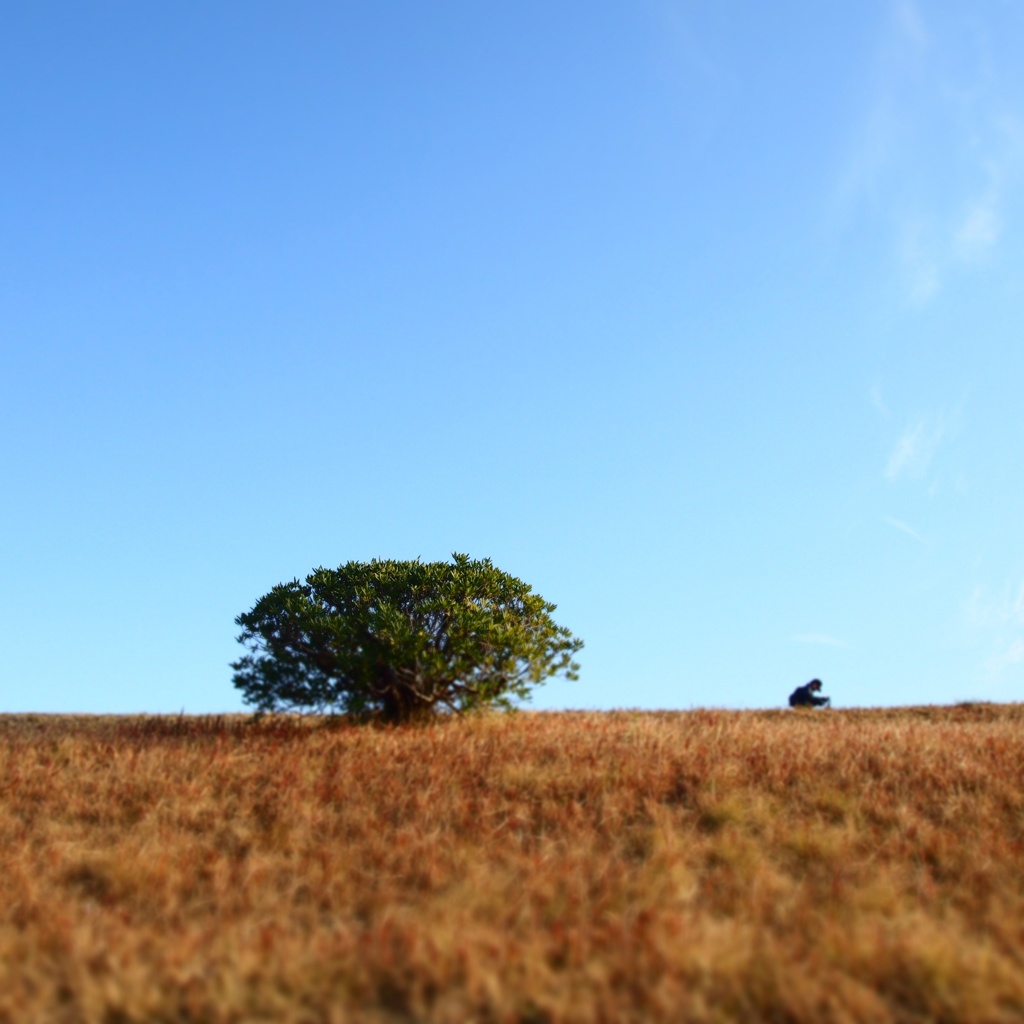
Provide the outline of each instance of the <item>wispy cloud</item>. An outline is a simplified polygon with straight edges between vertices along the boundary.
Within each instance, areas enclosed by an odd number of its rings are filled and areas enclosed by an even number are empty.
[[[871,387],[870,394],[870,398],[873,405],[882,417],[887,420],[891,420],[891,413],[883,397],[880,385],[877,383]]]
[[[932,493],[938,488],[939,478],[935,467],[939,453],[946,450],[962,433],[967,394],[958,401],[938,411],[918,416],[906,421],[903,429],[891,446],[884,470],[884,476],[891,484],[905,481],[928,482]]]
[[[964,606],[964,616],[969,630],[978,636],[987,652],[978,667],[978,675],[987,679],[997,679],[1006,675],[1009,670],[1024,662],[1024,580],[1016,581],[1009,580],[996,589],[980,584],[975,587]]]
[[[921,50],[926,49],[930,41],[929,34],[918,6],[913,0],[897,0],[894,6],[895,21],[906,40]]]
[[[885,477],[891,481],[896,481],[904,478],[921,479],[926,473],[943,439],[944,431],[941,422],[931,421],[927,418],[922,418],[907,426],[892,450],[885,469]]]
[[[985,267],[1007,233],[1011,194],[1024,168],[1024,131],[1011,99],[1006,98],[987,34],[998,30],[976,19],[969,32],[962,21],[942,20],[944,11],[909,0],[890,0],[888,15],[876,49],[872,91],[836,184],[834,214],[838,223],[852,225],[867,217],[886,232],[892,261],[898,271],[907,302],[920,308],[934,301],[952,275]]]
[[[954,242],[956,256],[962,263],[980,263],[988,258],[995,246],[1002,231],[1002,219],[998,192],[994,187],[988,194],[972,202],[962,222],[956,232]]]
[[[804,644],[836,647],[841,648],[849,648],[852,646],[845,641],[827,634],[810,632],[796,635],[791,638],[793,642]]]
[[[989,675],[997,677],[1003,675],[1007,669],[1024,661],[1024,640],[1016,640],[1007,647],[990,657],[984,664],[984,668]]]
[[[909,536],[916,541],[922,544],[929,544],[928,540],[910,525],[903,521],[895,518],[886,516],[883,521]]]
[[[965,610],[969,626],[977,628],[997,628],[1015,625],[1024,626],[1024,581],[1014,583],[1008,581],[997,593],[983,585],[976,586],[965,605]]]

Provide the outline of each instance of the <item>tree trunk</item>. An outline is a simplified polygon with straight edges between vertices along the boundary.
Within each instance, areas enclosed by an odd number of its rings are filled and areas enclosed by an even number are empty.
[[[380,695],[381,707],[381,720],[390,724],[399,724],[431,718],[433,711],[432,706],[417,697],[413,689],[401,681],[398,675],[391,666],[379,663],[377,667],[377,688]]]

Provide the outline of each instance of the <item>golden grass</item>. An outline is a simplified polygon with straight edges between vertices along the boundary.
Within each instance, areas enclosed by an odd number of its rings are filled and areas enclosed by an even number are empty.
[[[480,717],[401,729],[361,728],[304,720],[0,717],[0,1021],[7,1022],[480,1021],[1024,1021],[1024,705],[820,712],[542,713]]]

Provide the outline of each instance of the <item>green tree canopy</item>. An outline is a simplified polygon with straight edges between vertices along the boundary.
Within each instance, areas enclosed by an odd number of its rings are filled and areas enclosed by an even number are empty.
[[[234,621],[244,629],[238,639],[249,652],[233,664],[235,685],[257,712],[298,711],[374,714],[390,722],[408,721],[440,710],[461,711],[490,706],[509,707],[548,677],[560,672],[575,680],[579,667],[571,658],[584,645],[550,617],[555,608],[522,581],[497,569],[489,560],[454,554],[451,562],[377,560],[347,563],[334,570],[318,568],[301,581],[278,585]]]

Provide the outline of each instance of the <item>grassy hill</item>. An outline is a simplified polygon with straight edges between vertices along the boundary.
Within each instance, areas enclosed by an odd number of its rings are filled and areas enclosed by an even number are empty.
[[[1009,1021],[1024,1017],[1024,705],[808,712],[524,713],[385,730],[294,720],[0,716],[0,1022],[440,1021]]]

